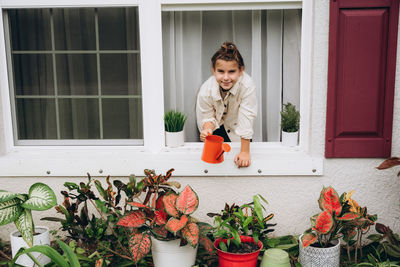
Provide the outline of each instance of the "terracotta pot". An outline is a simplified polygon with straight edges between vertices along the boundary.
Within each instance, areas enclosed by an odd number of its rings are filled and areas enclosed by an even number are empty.
[[[225,252],[219,249],[219,243],[222,242],[226,243],[226,239],[219,238],[214,242],[214,246],[217,252],[219,259],[219,267],[256,267],[257,263],[257,259],[261,249],[262,249],[263,245],[261,241],[258,241],[257,245],[260,247],[257,251],[249,253],[237,254],[233,253]],[[254,243],[254,238],[247,236],[240,236],[241,242]]]

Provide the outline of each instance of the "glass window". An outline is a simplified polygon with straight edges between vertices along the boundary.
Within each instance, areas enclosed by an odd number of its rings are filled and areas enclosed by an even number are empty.
[[[136,139],[138,144],[143,144],[142,98],[139,46],[138,7],[127,8],[76,8],[42,9],[20,9],[8,10],[12,77],[14,116],[18,140],[38,140],[42,142],[46,140],[61,140],[94,139]]]

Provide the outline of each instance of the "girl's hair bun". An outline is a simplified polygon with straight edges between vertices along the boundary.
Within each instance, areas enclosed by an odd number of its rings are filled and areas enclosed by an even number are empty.
[[[224,42],[221,46],[219,50],[215,53],[211,59],[212,62],[212,66],[215,67],[216,62],[219,58],[220,59],[227,61],[234,61],[238,62],[239,68],[245,67],[244,66],[244,62],[242,57],[239,51],[234,43],[230,42]]]

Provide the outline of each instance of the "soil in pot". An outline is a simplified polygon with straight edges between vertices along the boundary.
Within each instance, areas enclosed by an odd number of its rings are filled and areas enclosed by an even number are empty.
[[[258,245],[254,243],[242,242],[240,246],[238,247],[232,244],[228,249],[228,252],[231,253],[239,254],[255,252],[255,251],[259,250],[259,246]]]

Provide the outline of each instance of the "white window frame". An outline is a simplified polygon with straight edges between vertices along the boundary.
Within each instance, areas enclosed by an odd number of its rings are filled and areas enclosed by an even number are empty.
[[[0,88],[2,123],[4,127],[0,131],[0,144],[3,144],[0,159],[1,176],[84,176],[88,172],[95,176],[100,175],[124,176],[134,173],[140,176],[145,168],[151,168],[161,173],[173,167],[175,176],[254,176],[301,175],[314,176],[323,174],[323,158],[310,156],[310,120],[312,41],[312,0],[250,0],[138,0],[0,0],[1,13],[0,18]],[[251,143],[252,165],[247,168],[237,168],[232,161],[240,149],[240,144],[233,143],[231,152],[225,156],[225,161],[220,164],[208,164],[201,161],[202,143],[185,143],[184,147],[172,149],[166,148],[164,144],[164,128],[163,123],[164,103],[163,92],[162,35],[161,14],[162,10],[228,10],[251,9],[280,9],[284,8],[302,8],[302,17],[300,107],[301,120],[300,125],[300,145],[293,148],[284,147],[279,143]],[[15,146],[14,141],[8,79],[3,19],[4,9],[18,8],[87,7],[121,7],[138,6],[139,13],[140,46],[142,84],[143,126],[144,146],[104,146],[100,145],[88,146]]]

